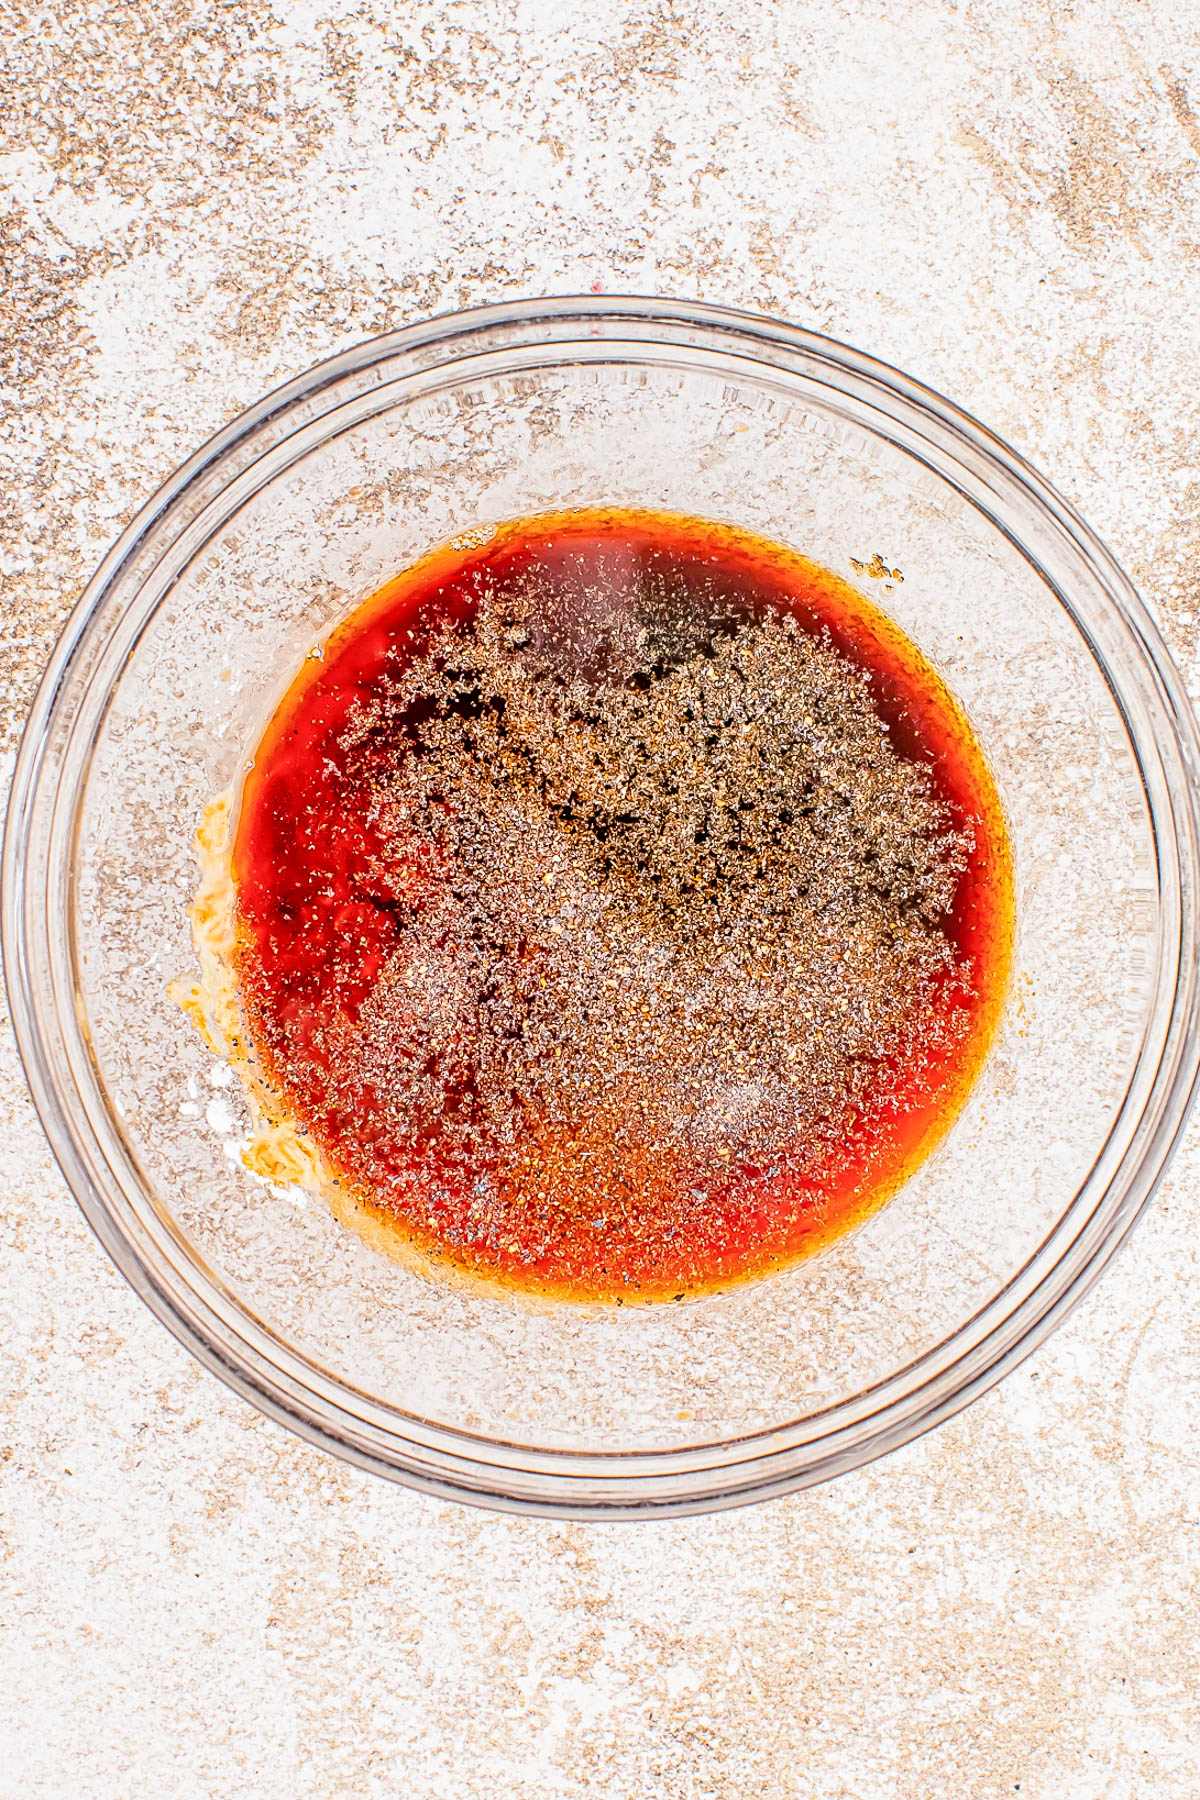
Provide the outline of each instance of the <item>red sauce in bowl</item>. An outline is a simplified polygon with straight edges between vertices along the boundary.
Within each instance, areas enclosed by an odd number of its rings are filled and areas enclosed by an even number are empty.
[[[992,778],[963,713],[916,647],[850,584],[783,548],[727,526],[638,510],[594,510],[525,519],[436,550],[361,605],[302,668],[270,720],[244,784],[233,849],[240,987],[254,1044],[288,1111],[311,1133],[347,1188],[405,1243],[469,1276],[558,1297],[625,1301],[682,1298],[767,1272],[817,1248],[885,1200],[945,1133],[979,1071],[1002,1004],[1013,932],[1009,839]]]

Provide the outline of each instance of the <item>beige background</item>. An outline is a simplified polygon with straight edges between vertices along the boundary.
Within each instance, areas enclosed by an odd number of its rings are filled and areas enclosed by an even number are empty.
[[[254,4],[215,0],[59,0],[10,15],[4,134],[6,493],[3,691],[8,749],[63,615],[108,541],[187,450],[268,386],[361,336],[425,313],[523,292],[603,289],[696,295],[780,313],[855,342],[944,389],[1028,453],[1086,513],[1141,583],[1192,683],[1200,682],[1200,12],[1179,0],[927,0],[588,0]],[[440,1506],[350,1472],[265,1423],[191,1363],[109,1267],[55,1173],[6,1041],[1,1072],[0,1793],[104,1800],[619,1797],[677,1800],[1195,1800],[1200,1793],[1200,1333],[1197,1329],[1200,1134],[1115,1269],[1055,1340],[993,1395],[929,1439],[831,1487],[731,1516],[643,1527],[556,1526]]]

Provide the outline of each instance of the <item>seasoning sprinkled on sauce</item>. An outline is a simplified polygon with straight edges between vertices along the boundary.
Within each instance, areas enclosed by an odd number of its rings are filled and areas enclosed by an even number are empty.
[[[629,1301],[680,1299],[767,1272],[821,1246],[891,1194],[947,1129],[979,1070],[1000,1010],[1011,945],[1012,887],[1007,834],[991,777],[960,709],[914,647],[853,587],[789,551],[727,526],[653,512],[597,509],[527,519],[438,549],[362,605],[303,667],[269,724],[244,785],[233,848],[240,1003],[258,1057],[281,1101],[363,1209],[421,1254],[471,1277],[553,1297]]]

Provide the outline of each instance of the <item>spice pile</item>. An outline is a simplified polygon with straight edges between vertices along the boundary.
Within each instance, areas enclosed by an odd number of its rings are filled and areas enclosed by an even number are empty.
[[[868,674],[784,612],[753,610],[718,587],[681,596],[667,566],[641,571],[633,607],[619,569],[591,568],[588,584],[476,579],[472,612],[426,637],[415,658],[359,701],[342,727],[336,756],[367,828],[353,903],[391,918],[388,959],[359,1005],[272,1035],[271,1056],[282,1085],[309,1092],[314,1054],[335,1076],[310,1127],[354,1148],[349,1170],[446,1242],[538,1261],[569,1231],[596,1239],[703,1233],[712,1198],[736,1179],[748,1195],[788,1167],[801,1173],[831,1167],[861,1118],[895,1105],[896,1070],[910,1086],[915,1064],[955,1026],[945,989],[968,982],[943,927],[972,847],[923,767],[898,755],[872,702]]]

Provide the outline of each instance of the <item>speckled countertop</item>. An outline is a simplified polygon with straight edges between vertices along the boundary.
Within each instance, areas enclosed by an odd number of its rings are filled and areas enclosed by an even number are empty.
[[[3,706],[9,755],[40,666],[79,587],[121,524],[193,445],[270,385],[351,341],[422,314],[531,291],[671,291],[780,313],[861,345],[951,394],[1024,450],[1081,507],[1141,583],[1193,685],[1200,682],[1200,11],[1133,0],[811,1],[598,0],[586,9],[551,0],[79,3],[29,9],[17,3],[3,31],[4,499]],[[730,1516],[640,1527],[551,1525],[434,1504],[346,1469],[271,1427],[190,1362],[109,1266],[55,1173],[6,1038],[0,1068],[0,1509],[0,1794],[95,1800],[612,1797],[616,1800],[1196,1800],[1200,1787],[1200,1346],[1197,1316],[1200,1136],[1194,1129],[1158,1202],[1113,1271],[1055,1339],[1001,1388],[935,1435],[833,1486]]]

